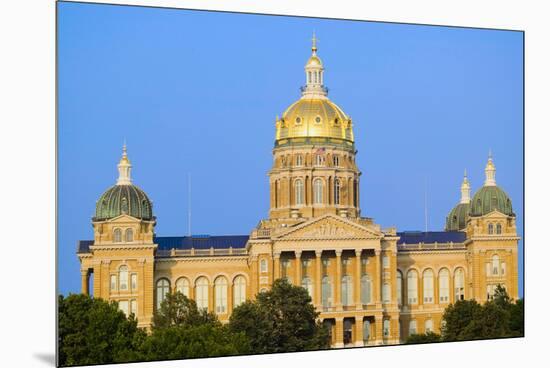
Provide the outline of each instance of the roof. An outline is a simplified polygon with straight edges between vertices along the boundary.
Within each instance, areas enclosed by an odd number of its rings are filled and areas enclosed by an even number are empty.
[[[446,242],[461,243],[466,240],[466,233],[461,231],[446,231],[432,232],[410,231],[403,232],[397,232],[397,234],[400,238],[396,244],[401,244],[436,243],[448,243]]]
[[[218,249],[226,249],[230,247],[235,248],[245,248],[247,242],[250,236],[246,235],[232,235],[220,236],[196,235],[191,237],[185,236],[161,237],[154,237],[154,243],[158,245],[158,250],[183,249],[189,249],[193,248],[198,249],[207,249],[211,248]],[[77,247],[77,253],[85,253],[89,252],[89,247],[94,244],[92,240],[79,240]]]

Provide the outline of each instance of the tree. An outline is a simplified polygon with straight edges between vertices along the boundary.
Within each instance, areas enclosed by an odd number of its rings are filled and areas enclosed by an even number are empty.
[[[524,317],[523,300],[513,301],[502,286],[498,285],[491,300],[482,305],[473,300],[465,301],[459,301],[448,306],[445,311],[443,317],[445,324],[442,328],[442,339],[446,341],[467,340],[504,337],[523,336],[524,332]]]
[[[406,344],[431,343],[436,342],[440,342],[441,340],[441,335],[435,333],[431,331],[428,332],[423,334],[413,334],[408,337],[405,343]]]
[[[279,279],[274,282],[271,290],[259,293],[254,301],[248,301],[235,308],[230,318],[229,327],[231,331],[244,333],[250,340],[251,348],[254,353],[263,353],[286,352],[321,349],[330,347],[328,330],[320,322],[315,321],[319,314],[311,303],[311,299],[306,289],[289,284],[285,279]]]
[[[58,299],[59,364],[63,366],[74,365],[102,364],[116,362],[127,362],[140,360],[139,346],[143,343],[146,337],[145,331],[137,328],[137,321],[131,315],[129,319],[119,310],[116,302],[109,303],[103,300],[80,294],[70,294],[66,299],[61,294]]]
[[[172,326],[195,326],[203,324],[219,324],[216,314],[210,313],[206,309],[198,310],[196,302],[188,298],[180,292],[176,292],[174,293],[168,293],[153,317],[153,329],[165,328]]]
[[[154,313],[152,333],[144,342],[140,348],[144,360],[156,360],[210,357],[250,353],[250,345],[244,333],[234,333],[220,323],[216,315],[208,312],[204,309],[199,310],[195,302],[179,292],[167,294],[159,309]]]

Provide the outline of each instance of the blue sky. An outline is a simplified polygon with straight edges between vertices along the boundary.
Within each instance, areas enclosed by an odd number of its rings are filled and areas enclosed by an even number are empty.
[[[269,200],[267,171],[271,168],[275,117],[299,97],[299,87],[304,84],[303,66],[310,54],[311,35],[316,32],[330,98],[352,117],[358,153],[357,162],[361,172],[361,212],[383,226],[397,226],[398,230],[424,230],[424,194],[427,186],[428,230],[442,230],[447,213],[459,200],[463,171],[467,168],[474,193],[482,186],[488,151],[492,150],[497,171],[497,183],[511,196],[519,231],[523,235],[523,34],[518,32],[287,17],[69,3],[58,3],[58,170],[59,292],[80,292],[79,263],[75,253],[77,240],[93,238],[91,222],[97,198],[117,179],[117,165],[125,138],[133,166],[132,179],[153,199],[158,236],[187,235],[187,174],[192,175],[192,233],[197,234],[248,234],[258,221],[267,216]],[[523,242],[520,242],[520,278],[523,273]]]

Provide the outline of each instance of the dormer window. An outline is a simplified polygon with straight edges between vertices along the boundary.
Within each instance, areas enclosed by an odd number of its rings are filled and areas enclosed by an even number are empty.
[[[125,234],[125,241],[128,242],[133,242],[133,230],[131,228],[127,228]]]
[[[496,234],[501,234],[502,232],[502,226],[501,224],[497,224],[496,227]]]
[[[488,225],[488,232],[489,234],[493,234],[494,232],[494,227],[492,223]]]

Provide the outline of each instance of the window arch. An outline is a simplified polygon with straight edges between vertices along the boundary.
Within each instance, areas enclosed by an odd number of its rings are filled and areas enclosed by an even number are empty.
[[[227,281],[225,277],[219,276],[221,277],[216,278],[214,282],[215,306],[215,310],[217,314],[223,314],[227,313]]]
[[[463,268],[459,268],[455,270],[454,278],[455,294],[455,302],[460,300],[464,300],[465,296],[464,289],[464,271],[461,269]]]
[[[418,297],[417,290],[418,275],[416,271],[417,270],[411,270],[408,272],[407,279],[407,289],[408,303],[409,305],[413,304],[417,304]]]
[[[502,232],[502,226],[499,222],[496,226],[496,234],[501,234]]]
[[[491,266],[493,276],[498,276],[499,274],[499,269],[500,261],[498,255],[496,255],[496,254],[492,256],[492,268]]]
[[[319,204],[323,203],[323,182],[321,178],[315,178],[313,184],[314,204]]]
[[[195,287],[195,296],[197,307],[200,309],[207,309],[208,307],[208,280],[204,277],[200,277],[196,280]]]
[[[245,301],[246,297],[246,280],[244,276],[240,275],[234,279],[233,286],[233,307],[236,307]]]
[[[398,305],[402,305],[402,285],[403,279],[401,271],[398,270],[397,273],[397,281],[396,285],[397,293],[397,299]]]
[[[157,305],[157,309],[160,309],[161,304],[165,299],[170,290],[170,283],[166,278],[165,280],[164,278],[157,281],[156,293]]]
[[[125,232],[125,242],[133,242],[133,230],[131,228],[127,228]]]
[[[430,269],[428,269],[423,272],[423,302],[426,303],[433,303],[434,289],[433,271]]]
[[[181,293],[185,296],[189,298],[189,287],[190,285],[188,279],[184,277],[180,277],[176,282],[176,291]]]
[[[298,154],[296,157],[296,166],[302,166],[303,164],[303,162],[302,155]]]
[[[322,279],[322,304],[324,308],[328,308],[332,306],[332,287],[331,280],[329,276],[324,276]]]
[[[295,204],[298,205],[302,205],[303,203],[303,181],[300,179],[296,179],[295,182]]]
[[[302,284],[301,286],[307,290],[310,297],[313,298],[313,283],[311,278],[307,276],[306,276],[302,278]]]
[[[440,270],[439,275],[439,302],[442,303],[448,303],[449,301],[449,273],[448,269],[444,268]]]
[[[370,276],[366,274],[361,277],[361,303],[363,304],[367,304],[371,303],[371,296],[372,284]]]
[[[114,231],[113,237],[113,241],[117,243],[122,242],[122,232],[120,228],[116,228]]]
[[[493,234],[494,232],[494,227],[492,223],[491,222],[488,226],[488,232],[489,234]]]
[[[336,179],[334,182],[334,204],[338,205],[339,203],[340,205],[340,196],[341,184],[339,179]]]
[[[342,283],[341,287],[342,293],[342,305],[347,306],[349,306],[353,304],[353,284],[352,277],[348,275],[344,275],[346,276],[343,276],[341,281]]]
[[[128,290],[128,267],[125,265],[123,265],[119,267],[119,289],[122,290]]]

